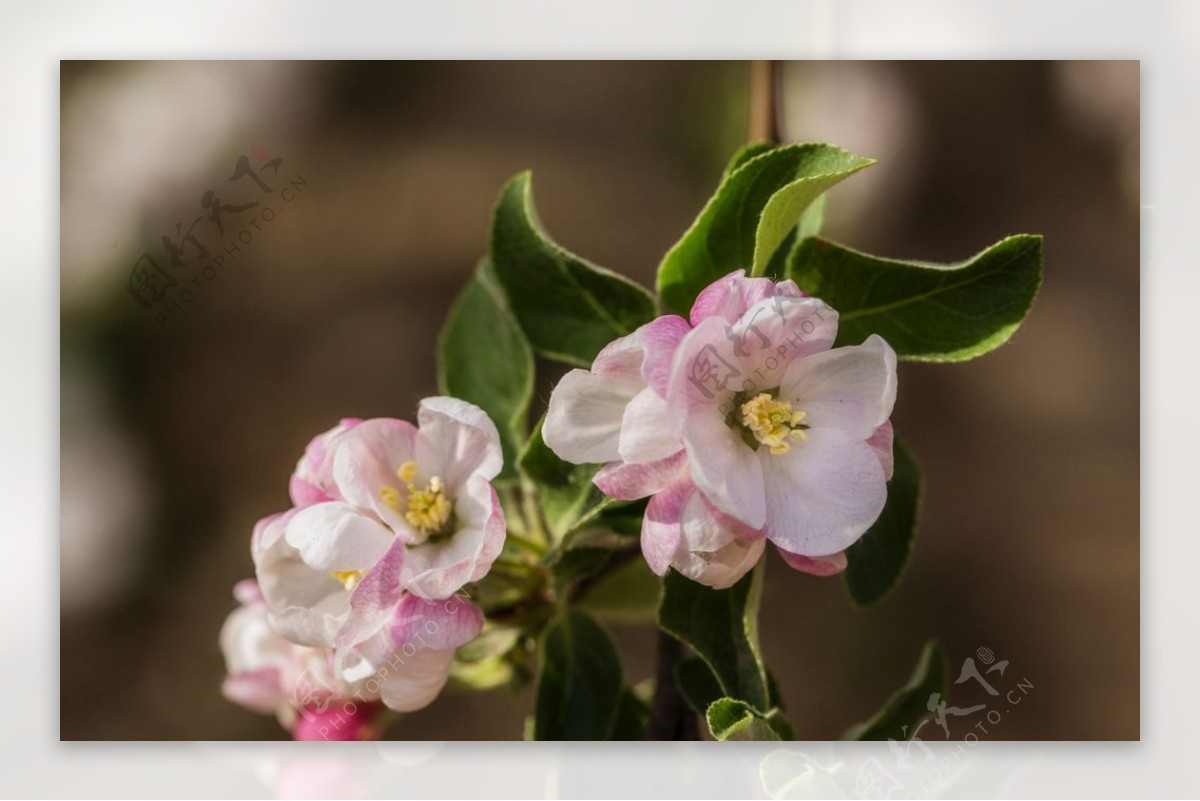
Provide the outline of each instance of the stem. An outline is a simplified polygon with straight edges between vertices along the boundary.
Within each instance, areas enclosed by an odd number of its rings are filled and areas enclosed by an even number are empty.
[[[768,141],[776,144],[780,142],[780,133],[777,113],[778,109],[778,95],[779,73],[777,62],[769,60],[759,60],[751,62],[751,80],[749,126],[749,141]]]
[[[659,629],[657,643],[655,692],[646,736],[647,740],[699,740],[696,717],[676,686],[674,674],[675,668],[683,654],[683,644],[664,631]]]

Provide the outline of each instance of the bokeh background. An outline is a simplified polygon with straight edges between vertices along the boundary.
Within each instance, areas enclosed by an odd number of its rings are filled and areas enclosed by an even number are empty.
[[[286,480],[307,439],[343,416],[410,416],[419,398],[436,392],[433,353],[443,315],[486,246],[491,203],[508,176],[531,167],[539,210],[549,233],[566,248],[651,286],[656,264],[708,199],[727,157],[745,139],[749,68],[746,63],[572,63],[63,62],[61,69],[61,738],[66,739],[254,739],[286,736],[274,720],[235,708],[219,696],[224,665],[215,640],[235,581],[252,573],[247,544],[254,520],[287,506]],[[783,64],[781,122],[786,140],[828,140],[881,163],[831,192],[826,235],[880,256],[959,261],[1012,232],[1045,234],[1045,283],[1031,316],[1011,343],[978,361],[950,366],[903,363],[895,427],[925,467],[926,491],[915,554],[898,590],[874,608],[854,609],[840,581],[794,574],[773,557],[768,569],[761,638],[801,739],[830,739],[873,712],[907,677],[926,638],[938,637],[957,668],[983,646],[1010,662],[1004,686],[1024,678],[1033,688],[986,739],[1137,739],[1139,735],[1139,72],[1137,62],[836,62]],[[247,179],[226,183],[242,154],[253,164],[281,157],[278,174],[260,173],[275,188],[303,177],[293,201],[210,281],[183,268],[177,275],[194,294],[174,315],[144,311],[125,289],[132,265],[146,251],[170,271],[160,240],[201,215],[200,196],[211,187],[228,203],[263,198]],[[450,693],[394,726],[394,736],[423,740],[520,738],[530,693]],[[650,626],[613,621],[631,679],[652,674],[653,634]],[[951,695],[961,706],[988,700],[966,684]],[[205,232],[199,240],[214,253],[227,241]]]

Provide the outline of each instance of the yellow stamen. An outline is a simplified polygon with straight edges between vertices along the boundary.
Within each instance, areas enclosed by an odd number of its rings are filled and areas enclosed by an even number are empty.
[[[418,465],[411,460],[402,464],[396,471],[396,476],[404,486],[404,491],[390,486],[385,486],[380,489],[380,495],[386,505],[398,512],[403,511],[406,521],[421,533],[427,535],[435,534],[441,531],[452,516],[453,506],[445,494],[443,482],[440,476],[431,477],[424,488],[419,488],[415,483],[418,472]],[[407,500],[402,505],[401,498],[402,491],[407,493]]]
[[[762,393],[741,405],[742,422],[758,442],[768,447],[771,454],[780,455],[790,451],[790,441],[806,439],[804,420],[807,414],[800,410],[794,410],[790,403],[775,399],[770,393]]]
[[[352,591],[365,575],[365,571],[356,570],[350,571],[332,571],[331,574],[333,578],[342,583],[347,591]]]
[[[450,518],[453,506],[443,492],[441,479],[435,475],[430,480],[427,488],[422,490],[413,489],[411,485],[405,518],[410,524],[422,532],[428,534],[438,532]]]
[[[384,503],[389,507],[397,511],[400,511],[400,492],[396,488],[389,486],[385,486],[380,489],[380,495]]]
[[[418,467],[414,460],[409,460],[400,466],[395,473],[403,484],[408,485],[412,483],[415,478],[418,471]]]

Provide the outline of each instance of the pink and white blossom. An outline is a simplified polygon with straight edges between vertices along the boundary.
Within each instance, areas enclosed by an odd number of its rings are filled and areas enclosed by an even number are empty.
[[[250,579],[235,584],[234,595],[240,605],[227,617],[218,639],[225,659],[227,673],[221,690],[227,699],[254,712],[273,715],[298,739],[365,739],[370,737],[370,721],[379,710],[378,696],[351,698],[347,687],[336,678],[332,650],[297,645],[283,638],[270,626],[267,608],[255,581]]]
[[[844,550],[860,538],[883,510],[891,467],[892,428],[889,421],[896,394],[895,353],[877,335],[856,346],[832,348],[837,332],[837,311],[800,291],[793,282],[747,277],[740,270],[710,285],[697,297],[689,318],[665,315],[605,347],[588,370],[572,370],[554,390],[543,431],[548,446],[567,462],[605,462],[594,483],[610,497],[628,500],[651,496],[642,528],[642,548],[651,568],[662,575],[669,567],[717,589],[730,586],[756,563],[769,540],[793,568],[818,575],[830,575],[845,568]]]

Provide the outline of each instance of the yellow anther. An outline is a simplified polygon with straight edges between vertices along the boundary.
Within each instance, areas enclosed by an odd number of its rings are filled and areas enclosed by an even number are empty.
[[[365,575],[365,571],[356,570],[350,571],[332,571],[331,574],[333,578],[343,584],[347,591],[352,591]]]
[[[418,467],[415,461],[409,460],[403,464],[397,469],[396,474],[400,481],[405,485],[411,484],[415,478],[418,471]]]
[[[452,505],[443,492],[440,478],[435,476],[430,481],[427,489],[410,491],[405,518],[409,524],[426,534],[437,533],[448,521],[452,512]]]
[[[385,486],[380,489],[380,496],[384,503],[389,507],[397,511],[400,511],[400,490],[390,486]]]
[[[431,477],[424,488],[420,488],[414,483],[419,471],[416,462],[409,460],[396,469],[396,475],[404,487],[404,491],[390,486],[385,486],[380,489],[380,495],[386,505],[398,512],[403,511],[405,520],[419,532],[427,536],[440,533],[452,516],[453,506],[445,494],[443,480],[438,476]],[[406,501],[402,504],[401,497],[402,493],[407,495]]]
[[[742,422],[758,442],[768,447],[771,454],[780,455],[790,451],[790,441],[806,439],[804,420],[807,414],[800,410],[794,410],[791,404],[785,401],[778,400],[768,393],[761,393],[741,406]]]

